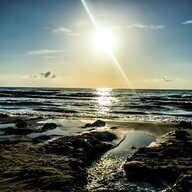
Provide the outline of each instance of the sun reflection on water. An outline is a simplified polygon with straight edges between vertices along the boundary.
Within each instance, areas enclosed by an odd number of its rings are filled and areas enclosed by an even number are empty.
[[[103,114],[108,112],[110,109],[110,107],[112,103],[113,97],[112,99],[111,93],[112,89],[108,88],[98,88],[97,91],[98,96],[97,98],[97,102],[99,110],[98,113],[103,113]]]

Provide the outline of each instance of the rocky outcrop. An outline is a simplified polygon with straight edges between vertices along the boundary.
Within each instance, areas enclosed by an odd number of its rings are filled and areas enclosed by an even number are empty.
[[[96,120],[96,121],[91,124],[92,123],[89,123],[85,124],[82,128],[96,127],[104,127],[106,125],[105,121],[101,120]]]
[[[188,192],[192,187],[192,141],[191,134],[190,130],[175,130],[165,135],[154,145],[150,147],[146,148],[140,148],[135,154],[128,158],[124,165],[124,169],[126,173],[128,181],[144,181],[152,184],[156,186],[160,186],[171,185],[166,191],[183,191]]]
[[[4,131],[4,135],[25,135],[29,134],[33,132],[33,130],[28,128],[18,128],[18,129],[11,127],[7,127],[9,128],[4,128],[3,131]]]
[[[27,122],[23,121],[18,121],[20,122],[15,123],[17,128],[26,128],[28,126]]]
[[[42,128],[41,130],[43,131],[52,130],[50,129],[54,129],[58,126],[54,123],[46,123]]]
[[[87,183],[87,176],[86,167],[89,165],[104,152],[112,147],[110,141],[114,138],[113,134],[107,132],[101,133],[94,132],[77,136],[63,137],[59,137],[57,138],[49,136],[43,136],[31,140],[5,141],[0,142],[0,191],[59,191],[72,192],[79,191],[77,192],[86,191],[85,186]]]
[[[110,141],[110,142],[117,138],[116,135],[113,134],[113,133],[106,131],[101,131],[99,132],[95,131],[97,132],[92,132],[84,134],[85,137],[87,135],[93,137],[101,141]]]
[[[40,129],[28,128],[28,123],[25,121],[18,119],[17,119],[13,121],[15,124],[15,126],[13,127],[8,127],[3,129],[3,133],[0,135],[27,135],[33,133],[42,133],[52,129],[54,129],[58,126],[54,123],[47,123],[43,125]]]
[[[8,118],[9,116],[9,115],[1,113],[0,116],[0,118]]]
[[[189,122],[185,121],[181,121],[177,126],[176,124],[176,128],[183,129],[192,129],[192,124]]]

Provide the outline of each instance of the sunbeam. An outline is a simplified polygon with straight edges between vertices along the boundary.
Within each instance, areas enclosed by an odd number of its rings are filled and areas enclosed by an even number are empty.
[[[114,54],[111,47],[109,45],[105,45],[104,50],[105,48],[105,52],[107,52],[107,53],[111,59],[112,61],[115,65],[119,71],[125,81],[129,87],[129,88],[133,89],[133,87],[128,79],[121,66]],[[85,0],[81,0],[82,3],[88,15],[94,26],[96,30],[99,35],[104,33],[102,31],[101,29],[97,23],[89,8],[86,3]]]

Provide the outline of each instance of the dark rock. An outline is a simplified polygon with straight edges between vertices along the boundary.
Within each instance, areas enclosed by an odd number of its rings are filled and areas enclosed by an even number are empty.
[[[135,146],[131,146],[131,150],[136,150],[137,148]]]
[[[9,116],[10,115],[4,114],[0,114],[0,118],[8,118]]]
[[[20,120],[22,121],[17,122],[16,125],[17,128],[26,128],[28,124],[27,123],[27,122]]]
[[[94,127],[104,127],[106,125],[105,121],[100,120],[96,120],[94,123],[93,122],[91,126]]]
[[[106,125],[105,121],[100,120],[96,120],[95,122],[91,124],[89,123],[88,123],[81,127],[83,128],[96,127],[104,127]]]
[[[14,123],[22,122],[24,120],[20,119],[14,119],[13,122]]]
[[[49,130],[54,129],[58,126],[54,123],[47,123],[42,127],[42,131],[46,131]]]
[[[176,131],[172,132],[172,135],[175,136],[176,139],[179,140],[186,140],[189,138],[186,136],[190,135],[185,131],[183,131],[179,130],[181,131]]]
[[[181,191],[180,189],[183,189],[181,190],[187,192],[191,192],[192,186],[192,174],[191,172],[187,172],[185,173],[180,175],[177,180],[176,182],[170,190],[168,188],[167,192],[177,191]]]
[[[164,186],[164,183],[168,183],[170,185],[170,192],[175,191],[189,191],[191,182],[189,182],[192,177],[192,164],[191,166],[192,158],[192,145],[191,141],[188,137],[190,133],[184,130],[180,131],[177,130],[163,136],[163,139],[158,142],[156,146],[145,148],[141,148],[135,153],[130,157],[129,157],[124,165],[124,169],[126,173],[128,181],[136,182],[140,182],[144,181],[160,187]]]
[[[182,121],[177,125],[176,126],[177,128],[184,129],[192,129],[192,124],[190,122]]]
[[[5,135],[26,135],[31,133],[34,131],[32,129],[22,128],[17,129],[10,127],[6,128],[2,130],[5,132]]]
[[[88,123],[83,126],[81,127],[84,128],[88,128],[92,126],[92,124]]]
[[[82,161],[79,161],[75,160],[70,162],[69,161],[69,166],[74,170],[81,170],[83,166],[83,165]]]
[[[118,129],[119,127],[114,126],[109,129]]]
[[[50,191],[83,192],[87,191],[85,187],[87,183],[87,167],[104,152],[112,147],[112,144],[108,144],[95,137],[93,133],[76,136],[60,137],[48,140],[50,138],[44,137],[35,138],[40,141],[36,144],[31,140],[14,142],[10,140],[3,143],[0,140],[0,172],[1,180],[0,191],[6,191],[9,189],[13,191]],[[12,130],[29,130],[27,129],[17,129],[11,128]]]
[[[112,133],[106,131],[103,131],[99,132],[91,132],[88,134],[94,138],[99,139],[101,141],[114,141],[112,140],[116,139],[116,135],[115,135]]]

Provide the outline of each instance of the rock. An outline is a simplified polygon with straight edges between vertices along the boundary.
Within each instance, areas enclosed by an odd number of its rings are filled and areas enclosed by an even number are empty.
[[[114,126],[109,129],[114,129],[112,130],[117,129],[120,127]]]
[[[10,115],[4,114],[0,114],[0,118],[8,118],[9,116]]]
[[[172,188],[167,190],[167,192],[177,191],[181,191],[182,188],[182,191],[189,192],[191,192],[192,186],[192,174],[189,172],[190,173],[186,172],[185,174],[181,174],[174,185],[173,186]]]
[[[91,126],[94,127],[104,127],[106,125],[105,121],[100,120],[96,120],[94,123],[93,122]]]
[[[181,131],[176,131],[172,132],[172,136],[173,136],[178,140],[188,140],[188,137],[186,137],[190,135],[185,131],[183,131],[179,130]]]
[[[135,146],[131,146],[131,150],[136,150],[137,148]]]
[[[14,123],[22,122],[24,120],[20,119],[14,119],[13,122]]]
[[[144,181],[156,186],[165,187],[163,183],[168,183],[170,186],[170,192],[175,191],[189,191],[191,183],[189,181],[192,177],[192,145],[189,132],[184,130],[180,131],[176,130],[178,131],[173,131],[165,135],[152,147],[145,148],[141,148],[135,153],[130,157],[128,157],[126,163],[124,164],[124,168],[128,181],[137,182],[142,182]]]
[[[190,122],[182,121],[177,125],[176,126],[177,128],[182,129],[192,129],[192,124]]]
[[[92,124],[88,123],[83,126],[81,127],[84,128],[88,128],[92,126]]]
[[[20,120],[22,121],[19,121],[15,123],[17,128],[26,128],[28,124],[27,123],[27,122]]]
[[[50,129],[54,129],[58,126],[54,123],[46,123],[42,128],[41,130],[43,131],[52,130]]]
[[[79,161],[75,160],[70,162],[69,161],[69,166],[74,170],[78,170],[82,169],[83,165],[82,161]]]
[[[102,132],[91,132],[88,134],[94,138],[99,139],[101,141],[110,141],[110,142],[114,140],[115,138],[116,140],[116,135],[113,134],[113,133],[105,131],[100,131]]]
[[[104,132],[105,138],[100,132],[98,137],[96,133],[89,133],[76,136],[68,136],[52,137],[42,136],[35,139],[21,140],[14,141],[10,140],[7,142],[0,141],[0,172],[1,180],[0,191],[6,191],[10,190],[15,191],[50,191],[83,192],[87,191],[85,187],[87,183],[87,166],[91,165],[92,162],[107,150],[112,148],[112,144],[101,141],[104,140],[111,140],[112,135]],[[27,128],[21,129],[8,128],[11,133],[15,131],[25,131],[30,130]]]
[[[4,135],[26,135],[31,133],[34,131],[32,129],[22,128],[17,129],[10,127],[3,129],[4,133],[5,131]]]
[[[96,127],[104,127],[106,125],[105,121],[100,120],[96,120],[95,122],[91,124],[92,123],[88,123],[81,127],[83,128]]]

